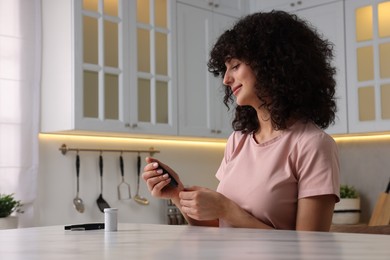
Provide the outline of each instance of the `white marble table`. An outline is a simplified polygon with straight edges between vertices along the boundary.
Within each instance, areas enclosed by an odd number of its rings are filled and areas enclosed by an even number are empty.
[[[85,260],[94,259],[164,259],[175,260],[186,259],[313,259],[367,259],[371,260],[380,259],[390,260],[390,235],[378,235],[287,231],[272,231],[249,229],[211,228],[184,226],[177,226],[142,224],[120,224],[117,232],[107,232],[103,230],[85,231],[65,231],[63,226],[57,226],[4,230],[0,231],[0,260],[59,259],[81,259]]]

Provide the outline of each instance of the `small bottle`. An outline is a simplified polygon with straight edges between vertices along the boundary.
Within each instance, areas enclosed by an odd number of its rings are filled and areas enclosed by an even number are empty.
[[[116,208],[106,208],[104,209],[105,221],[105,231],[108,232],[113,231],[117,231],[117,227],[118,221],[117,223],[118,215],[118,209]]]

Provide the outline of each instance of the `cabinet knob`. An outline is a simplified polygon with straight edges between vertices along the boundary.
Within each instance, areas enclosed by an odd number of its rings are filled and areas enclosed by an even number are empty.
[[[216,133],[219,134],[221,133],[221,130],[216,130]]]
[[[212,133],[216,133],[216,130],[212,129],[211,132]]]
[[[293,7],[295,6],[295,3],[290,3],[290,6]]]
[[[209,6],[213,6],[213,2],[210,1],[209,4]]]
[[[217,8],[219,7],[219,4],[214,4],[214,7]]]
[[[297,4],[300,5],[302,4],[302,1],[298,1]]]

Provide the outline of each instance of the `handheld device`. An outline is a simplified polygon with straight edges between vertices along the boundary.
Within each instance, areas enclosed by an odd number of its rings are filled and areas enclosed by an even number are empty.
[[[158,168],[162,170],[164,172],[161,174],[167,174],[170,176],[168,177],[172,179],[171,180],[169,184],[170,185],[173,187],[177,187],[178,185],[178,183],[167,170],[160,165],[159,166]]]

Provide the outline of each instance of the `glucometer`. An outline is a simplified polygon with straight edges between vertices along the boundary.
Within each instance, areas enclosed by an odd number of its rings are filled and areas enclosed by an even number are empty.
[[[168,174],[168,175],[171,180],[169,184],[170,185],[173,187],[177,187],[178,185],[178,183],[167,170],[160,165],[159,165],[158,169],[161,169],[163,171],[162,175],[167,174]]]

